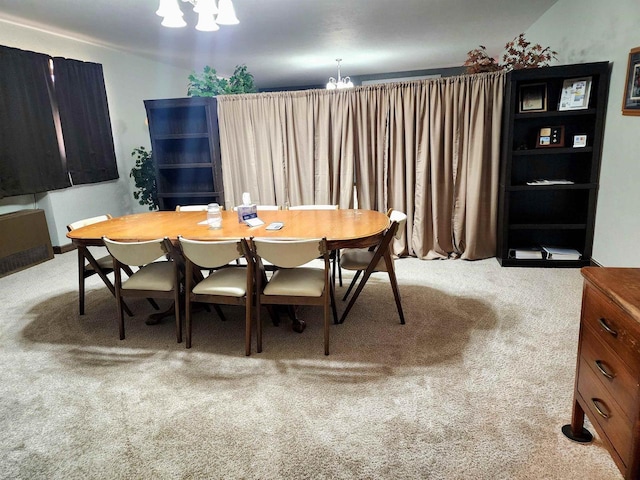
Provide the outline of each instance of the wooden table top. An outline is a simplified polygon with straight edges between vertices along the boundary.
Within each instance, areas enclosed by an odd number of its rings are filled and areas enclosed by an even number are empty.
[[[237,213],[232,211],[222,211],[223,223],[221,229],[209,229],[205,222],[207,212],[171,211],[149,212],[119,217],[73,230],[66,235],[74,244],[87,245],[101,245],[103,236],[118,241],[142,241],[168,237],[172,242],[176,242],[179,235],[189,239],[202,240],[216,240],[255,237],[266,238],[301,239],[326,237],[330,249],[366,247],[377,243],[389,225],[389,220],[385,213],[369,210],[339,209],[341,210],[295,210],[261,211],[257,214],[266,224],[254,228],[238,222]],[[264,228],[269,224],[276,221],[285,223],[281,230],[269,231]]]

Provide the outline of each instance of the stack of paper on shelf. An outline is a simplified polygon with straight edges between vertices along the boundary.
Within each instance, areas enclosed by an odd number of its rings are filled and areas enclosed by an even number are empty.
[[[525,183],[528,185],[567,185],[574,184],[574,182],[569,180],[561,179],[543,179],[539,180],[535,180],[527,182]]]
[[[536,248],[519,248],[515,249],[509,249],[509,257],[519,259],[543,259],[543,253],[540,249]]]
[[[548,246],[542,246],[543,250],[547,253],[547,259],[552,260],[580,260],[581,256],[580,252],[574,249],[554,247]]]

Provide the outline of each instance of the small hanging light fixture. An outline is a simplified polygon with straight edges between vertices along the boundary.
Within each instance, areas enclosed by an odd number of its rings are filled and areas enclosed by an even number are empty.
[[[194,10],[198,15],[198,22],[195,28],[201,31],[215,31],[220,29],[219,25],[234,25],[239,23],[231,0],[218,0],[218,7],[215,0],[181,0],[190,3],[194,6]],[[179,6],[178,0],[160,0],[159,7],[155,14],[164,18],[161,24],[166,27],[175,28],[185,27],[187,24],[182,17],[184,15]]]
[[[348,76],[343,78],[341,77],[340,64],[342,60],[341,58],[336,59],[337,65],[337,79],[331,76],[325,88],[331,90],[336,89],[353,88],[355,84],[353,84]]]

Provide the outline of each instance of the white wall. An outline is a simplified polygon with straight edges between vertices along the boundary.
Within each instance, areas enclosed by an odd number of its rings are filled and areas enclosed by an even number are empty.
[[[640,46],[640,0],[617,0],[608,2],[600,0],[561,0],[549,10],[525,33],[529,41],[551,47],[558,52],[559,65],[600,61],[611,61],[613,65],[606,121],[594,242],[593,259],[604,266],[640,267],[640,139],[640,116],[622,116],[621,110],[626,74],[628,54],[631,48]]]
[[[5,22],[0,19],[0,45],[102,64],[104,74],[119,175],[118,180],[69,188],[48,193],[0,199],[0,214],[27,208],[43,208],[45,212],[53,246],[62,246],[70,243],[66,236],[66,225],[76,220],[106,213],[117,216],[133,212],[147,211],[147,207],[139,205],[132,197],[135,186],[128,174],[136,162],[131,155],[132,149],[140,145],[150,149],[150,142],[143,99],[186,97],[189,72],[108,48],[82,42]]]

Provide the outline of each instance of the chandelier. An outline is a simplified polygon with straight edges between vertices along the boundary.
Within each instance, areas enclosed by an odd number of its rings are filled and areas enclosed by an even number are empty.
[[[216,0],[181,0],[190,3],[194,6],[193,10],[198,14],[198,22],[195,28],[201,31],[215,31],[220,29],[219,25],[234,25],[239,23],[231,0],[219,0],[216,7]],[[175,28],[185,27],[187,25],[183,18],[183,13],[179,6],[178,0],[160,0],[159,7],[155,14],[164,18],[161,24],[166,27]]]
[[[336,89],[353,88],[354,84],[351,81],[349,76],[342,78],[340,72],[340,63],[343,59],[336,59],[337,65],[337,79],[333,77],[330,77],[329,81],[326,86],[326,88],[331,90]]]

